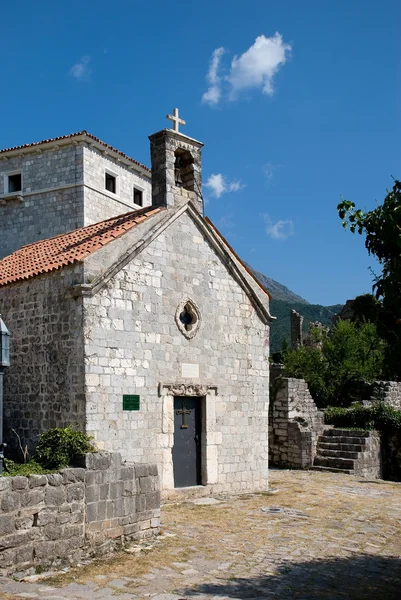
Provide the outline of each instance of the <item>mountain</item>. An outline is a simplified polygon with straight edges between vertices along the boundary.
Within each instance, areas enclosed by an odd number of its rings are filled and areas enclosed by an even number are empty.
[[[296,294],[290,290],[285,286],[263,274],[253,269],[248,265],[248,267],[259,281],[270,293],[275,300],[278,300],[294,302],[305,304],[309,304],[309,302]]]
[[[248,266],[253,273],[264,287],[269,291],[272,297],[270,304],[270,313],[277,319],[271,323],[270,334],[271,353],[279,351],[284,338],[290,345],[290,313],[293,308],[304,317],[303,326],[304,335],[308,332],[308,327],[309,323],[318,321],[327,326],[331,325],[333,317],[340,312],[342,308],[341,304],[326,307],[318,304],[312,304],[290,290],[285,286]]]

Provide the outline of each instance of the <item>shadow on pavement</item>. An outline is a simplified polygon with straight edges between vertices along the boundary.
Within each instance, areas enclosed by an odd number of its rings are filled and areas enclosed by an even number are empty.
[[[315,560],[300,563],[286,562],[278,567],[278,573],[256,577],[225,579],[223,572],[220,581],[209,584],[205,583],[193,587],[181,588],[177,593],[186,598],[209,595],[215,600],[220,598],[246,600],[250,599],[311,600],[401,600],[401,560],[397,557],[372,556],[367,554],[344,558],[325,560]],[[244,575],[246,575],[246,566],[244,566]]]

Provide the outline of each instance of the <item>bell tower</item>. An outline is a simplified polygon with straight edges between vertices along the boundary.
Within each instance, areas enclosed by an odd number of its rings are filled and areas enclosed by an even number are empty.
[[[203,144],[179,132],[179,125],[185,125],[185,121],[179,118],[178,109],[174,108],[174,114],[165,117],[173,122],[173,129],[164,129],[150,136],[151,154],[152,189],[152,205],[157,206],[177,206],[190,200],[200,213],[203,214],[201,155]]]

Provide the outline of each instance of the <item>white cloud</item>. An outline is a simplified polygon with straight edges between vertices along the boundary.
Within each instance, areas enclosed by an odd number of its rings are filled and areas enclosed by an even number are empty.
[[[88,79],[91,73],[91,70],[89,66],[90,60],[90,56],[83,56],[78,62],[71,67],[69,73],[78,80]]]
[[[282,240],[286,239],[294,233],[294,225],[292,220],[279,220],[274,223],[268,214],[264,214],[263,217],[266,224],[266,234],[273,239],[278,240]]]
[[[284,43],[281,35],[277,32],[270,38],[263,35],[258,36],[252,46],[239,57],[235,56],[232,61],[230,73],[227,79],[231,86],[231,95],[234,96],[239,92],[246,89],[258,88],[262,88],[262,92],[268,95],[272,95],[274,91],[273,84],[273,79],[278,70],[286,61],[291,49],[290,45]]]
[[[203,94],[202,98],[202,102],[208,104],[213,105],[217,104],[220,100],[221,94],[221,78],[219,75],[219,70],[222,56],[226,50],[222,47],[221,47],[214,50],[210,64],[208,73],[206,77],[209,84],[208,90]]]
[[[232,192],[236,192],[244,188],[246,186],[237,180],[230,182],[227,181],[222,174],[212,174],[205,183],[205,187],[209,188],[215,197],[220,198],[222,194]]]
[[[275,167],[271,162],[267,163],[263,166],[263,171],[267,179],[270,181],[272,180]]]
[[[227,76],[223,78],[220,73],[221,69],[221,62],[225,49],[221,47],[214,50],[207,75],[209,87],[202,97],[202,102],[212,105],[217,105],[225,94],[232,100],[237,98],[241,91],[255,89],[261,89],[264,94],[270,95],[274,94],[273,81],[274,77],[281,66],[285,64],[291,51],[291,45],[284,42],[281,34],[277,32],[269,38],[262,34],[256,38],[254,44],[247,49],[243,54],[234,56]]]

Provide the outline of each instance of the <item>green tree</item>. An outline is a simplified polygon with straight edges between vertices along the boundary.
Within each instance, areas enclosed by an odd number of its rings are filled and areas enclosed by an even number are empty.
[[[305,379],[318,406],[322,407],[330,405],[341,406],[349,404],[352,399],[351,393],[353,384],[362,381],[373,381],[381,376],[385,349],[385,343],[378,335],[374,323],[364,323],[360,324],[345,320],[339,320],[328,334],[319,332],[320,339],[314,339],[312,345],[302,347],[287,353],[284,364],[288,376]]]
[[[349,228],[351,232],[365,235],[365,245],[369,254],[375,256],[381,267],[381,273],[374,275],[373,289],[376,297],[382,304],[382,309],[378,326],[380,332],[385,338],[387,343],[385,375],[389,378],[401,378],[401,362],[399,358],[401,354],[401,195],[401,182],[395,180],[393,188],[389,191],[382,204],[368,212],[356,209],[354,203],[343,199],[337,207],[344,228]]]

